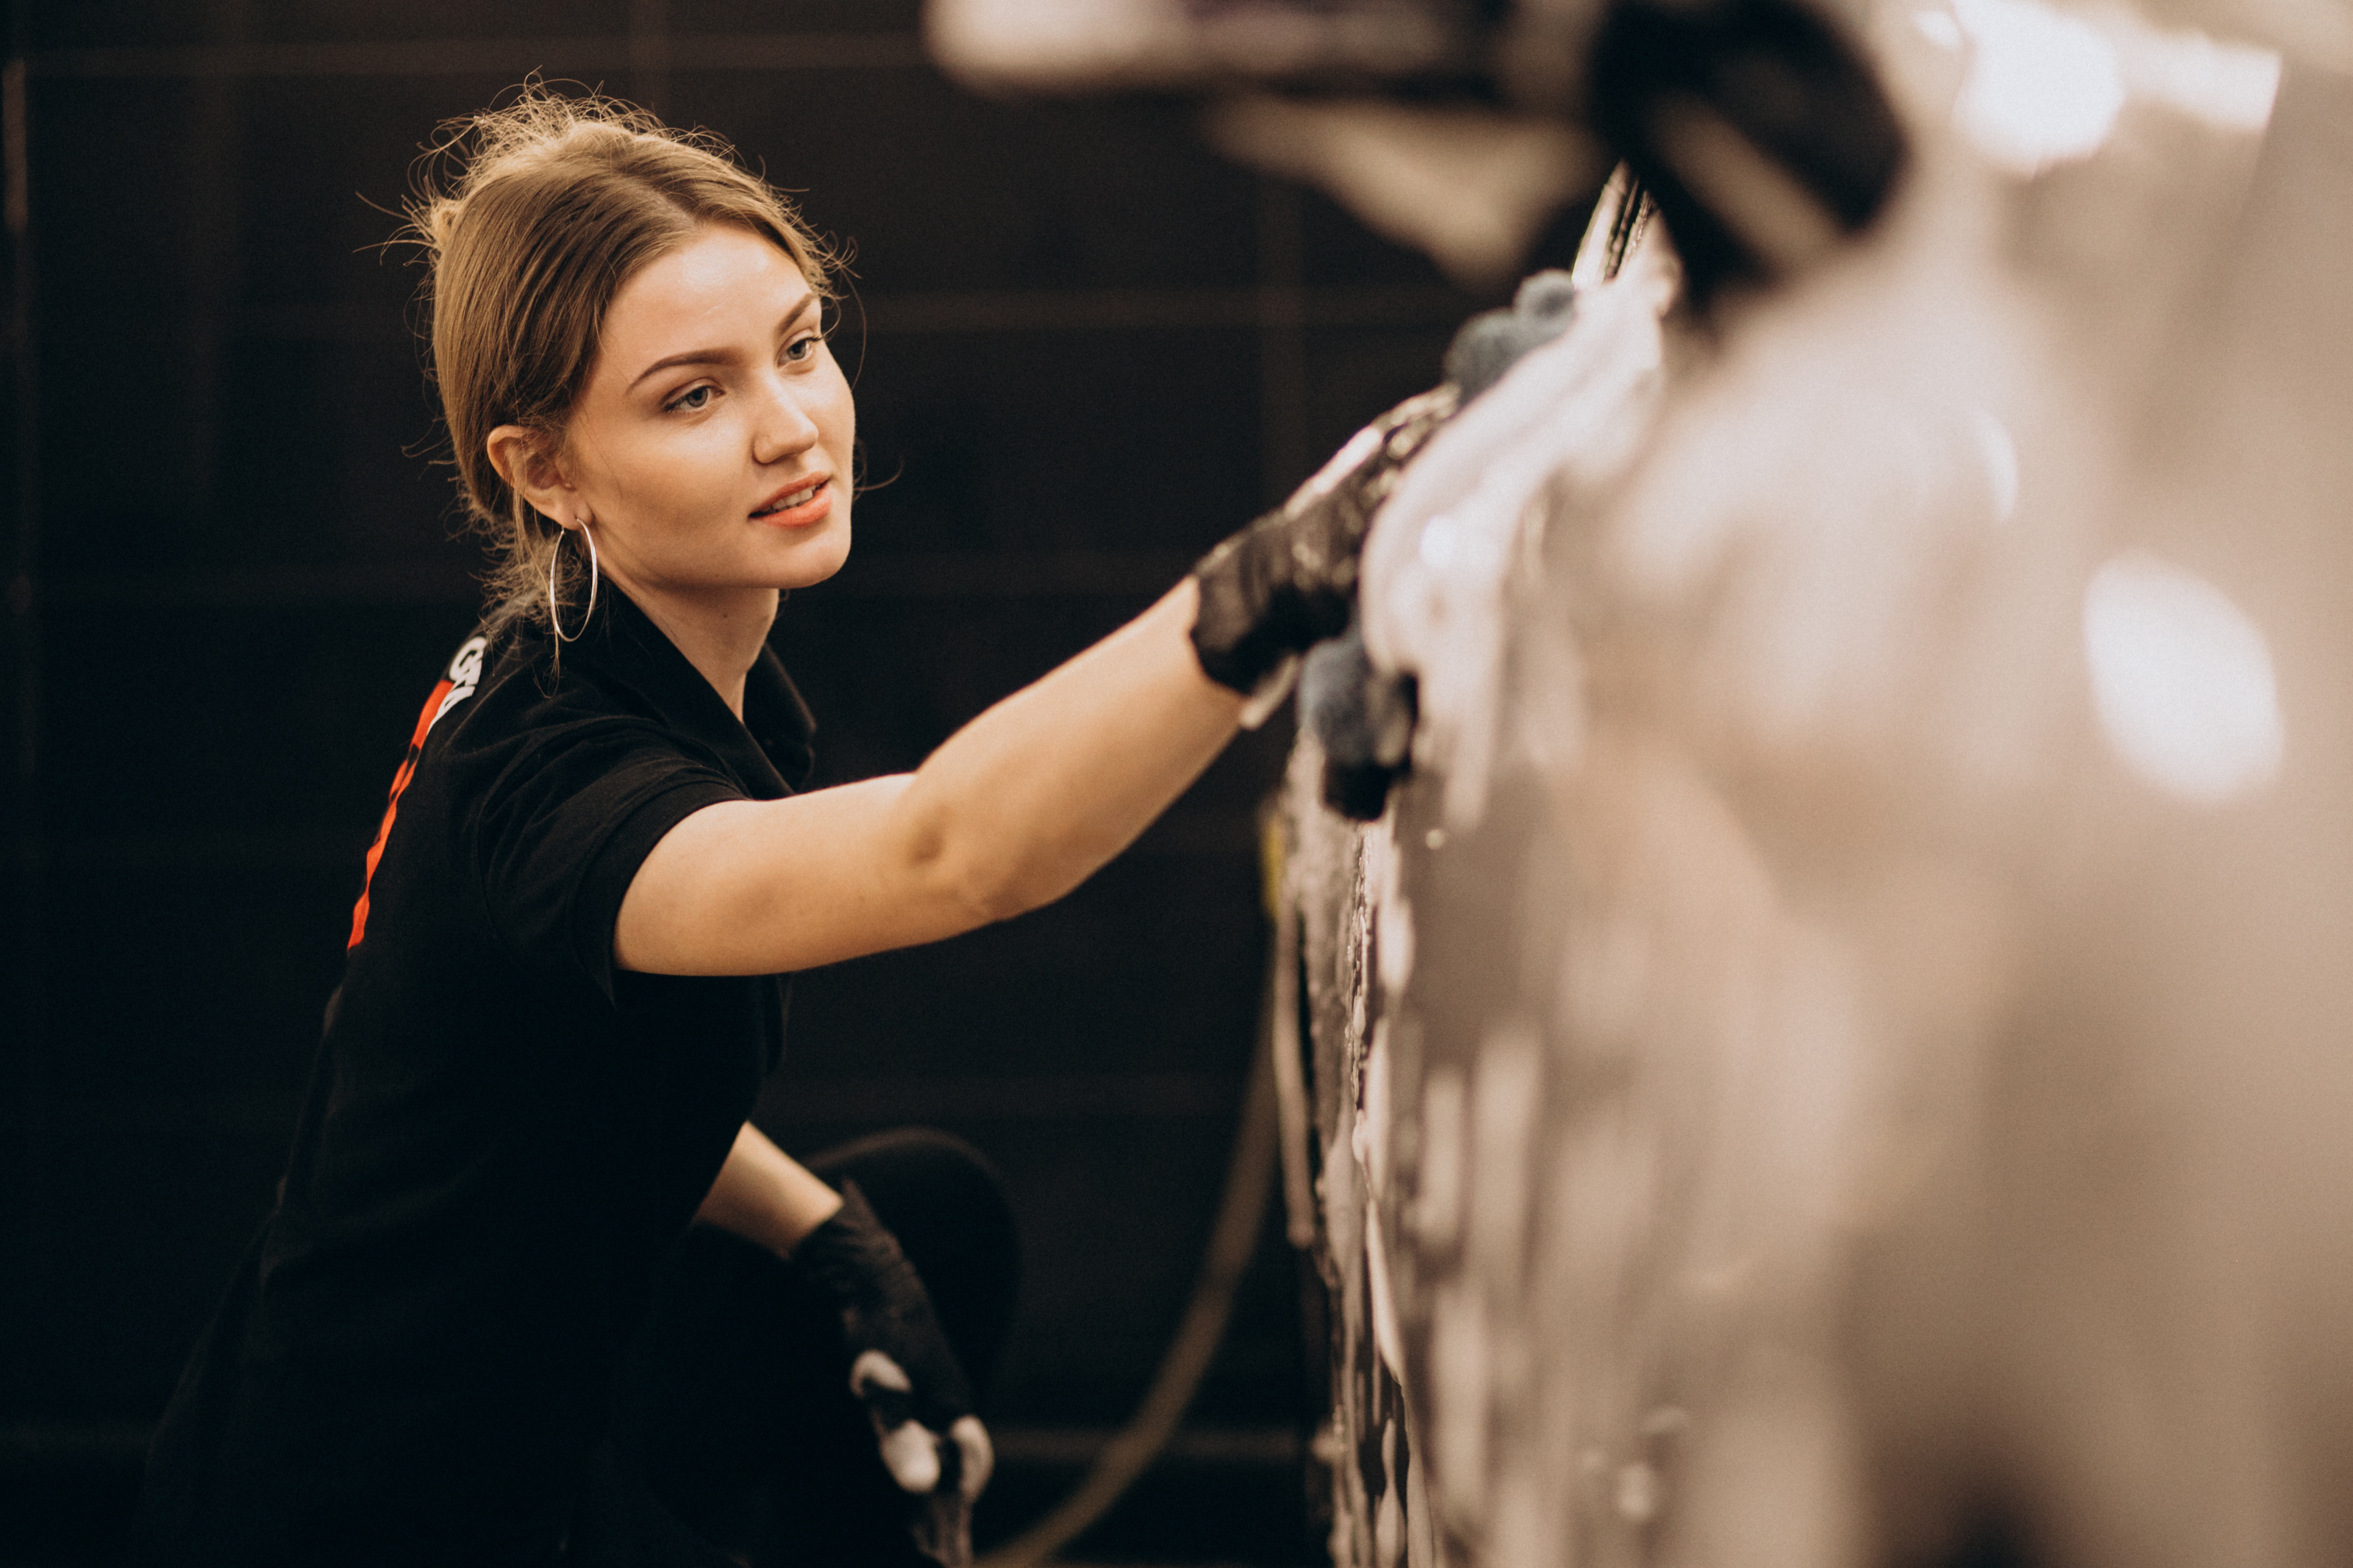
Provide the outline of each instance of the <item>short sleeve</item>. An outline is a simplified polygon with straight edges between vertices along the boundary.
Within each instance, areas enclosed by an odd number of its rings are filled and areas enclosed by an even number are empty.
[[[620,904],[648,853],[680,820],[709,805],[747,797],[720,769],[682,751],[677,739],[651,721],[629,717],[593,716],[533,730],[528,744],[507,758],[478,796],[464,834],[494,934],[528,970],[584,980],[609,1000],[613,988],[613,937]]]

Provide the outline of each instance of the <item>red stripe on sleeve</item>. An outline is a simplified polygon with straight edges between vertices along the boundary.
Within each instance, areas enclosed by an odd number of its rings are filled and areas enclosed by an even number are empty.
[[[436,686],[424,705],[416,731],[392,784],[388,802],[377,833],[367,854],[363,889],[355,904],[347,951],[357,946],[364,938],[369,908],[369,887],[396,816],[400,797],[414,773],[424,742],[442,702],[453,688],[453,682],[445,679]]]

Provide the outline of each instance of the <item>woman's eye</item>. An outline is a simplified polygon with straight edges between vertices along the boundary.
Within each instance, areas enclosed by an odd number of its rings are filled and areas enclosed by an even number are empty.
[[[786,345],[783,356],[788,363],[802,363],[814,356],[817,348],[824,341],[821,334],[812,333],[794,340]]]
[[[673,411],[695,411],[708,405],[713,388],[705,384],[694,387],[672,401],[668,406]]]

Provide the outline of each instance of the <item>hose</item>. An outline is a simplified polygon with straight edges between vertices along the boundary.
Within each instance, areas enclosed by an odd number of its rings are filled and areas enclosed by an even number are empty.
[[[1187,1409],[1225,1334],[1239,1286],[1256,1250],[1274,1178],[1277,1160],[1277,1100],[1272,1045],[1274,987],[1269,984],[1221,1201],[1185,1313],[1134,1415],[1097,1456],[1088,1474],[1065,1500],[1021,1534],[979,1560],[976,1568],[1039,1568],[1103,1517],[1160,1455]]]

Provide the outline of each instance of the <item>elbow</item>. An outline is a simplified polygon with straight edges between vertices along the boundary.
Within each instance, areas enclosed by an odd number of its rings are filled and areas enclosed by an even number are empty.
[[[955,795],[923,790],[920,775],[903,798],[901,847],[920,898],[938,912],[943,935],[1000,922],[1041,908],[1069,894],[1124,846],[1124,838],[1113,842],[1059,816],[1044,823],[1023,820],[1023,813],[977,808]]]
[[[961,864],[944,863],[936,868],[931,879],[935,890],[934,901],[945,910],[951,934],[1008,921],[1052,900],[1054,893],[1031,887],[1012,867],[969,862]]]
[[[976,924],[997,923],[1034,910],[1061,900],[1082,883],[1095,868],[1092,862],[1075,864],[1064,860],[1041,858],[1021,863],[1009,862],[994,869],[991,875],[976,880],[970,893],[976,909],[985,911]]]
[[[969,888],[964,894],[963,907],[970,913],[972,927],[997,923],[1028,912],[1050,900],[1050,896],[1036,896],[1015,882],[1000,879]]]
[[[1010,920],[1057,900],[1075,886],[1075,880],[1055,877],[1048,868],[1027,863],[1010,856],[981,857],[961,868],[955,878],[955,898],[959,908],[967,912],[973,928]]]
[[[923,889],[923,900],[940,911],[945,936],[1008,920],[1051,901],[1060,891],[1041,885],[1039,877],[1003,844],[991,842],[992,836],[969,830],[960,832],[946,819],[935,816],[919,824],[907,849],[916,886]]]

